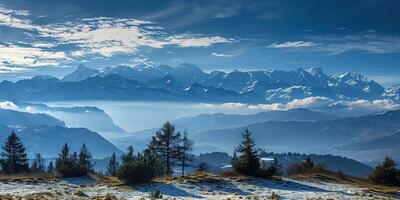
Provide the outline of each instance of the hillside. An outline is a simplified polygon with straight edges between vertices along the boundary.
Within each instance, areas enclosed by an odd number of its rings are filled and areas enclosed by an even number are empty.
[[[49,158],[56,157],[60,151],[63,144],[67,143],[70,147],[71,151],[78,151],[84,142],[92,153],[94,158],[101,158],[109,156],[114,152],[120,155],[121,151],[112,144],[97,133],[84,128],[69,128],[58,126],[47,126],[43,125],[22,127],[13,129],[3,125],[0,128],[0,144],[3,144],[9,133],[14,130],[21,139],[25,146],[29,157],[33,157],[37,153],[41,153],[42,156]]]
[[[35,114],[31,113],[15,111],[15,110],[4,109],[0,109],[0,125],[15,126],[23,126],[38,125],[59,126],[65,126],[64,122],[49,115],[40,113]]]
[[[169,199],[245,199],[249,198],[254,199],[391,199],[399,197],[399,188],[391,188],[373,185],[368,184],[366,181],[349,177],[340,178],[334,175],[316,174],[318,175],[307,175],[290,178],[261,179],[242,177],[226,177],[215,174],[198,173],[184,177],[162,178],[150,183],[137,185],[134,187],[126,187],[112,177],[94,177],[98,180],[91,178],[75,178],[62,180],[52,179],[49,180],[24,178],[15,178],[15,180],[24,180],[19,182],[7,181],[0,181],[0,198],[22,198],[29,199],[33,198],[58,199],[76,199],[80,198],[97,199],[115,199],[119,198],[130,199],[136,199],[149,198],[149,193],[156,190],[160,191],[164,198]]]

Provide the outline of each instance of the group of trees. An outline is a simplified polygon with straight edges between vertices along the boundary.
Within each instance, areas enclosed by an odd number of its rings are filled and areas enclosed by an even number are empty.
[[[122,180],[129,183],[140,182],[146,181],[158,176],[165,175],[173,175],[173,167],[180,167],[183,176],[185,172],[185,168],[191,160],[190,152],[192,151],[193,142],[188,137],[187,132],[181,133],[175,130],[175,127],[167,121],[158,132],[153,136],[146,149],[141,153],[135,154],[132,146],[128,147],[127,152],[122,155],[121,159],[121,163],[120,165],[115,154],[112,155],[107,167],[107,173],[111,175],[116,176]]]
[[[59,152],[59,157],[56,159],[55,170],[60,175],[65,178],[68,177],[80,177],[86,175],[91,172],[93,172],[92,156],[91,155],[91,154],[84,143],[80,149],[80,151],[78,155],[76,152],[70,153],[70,149],[67,143],[65,143],[60,153]]]
[[[2,147],[1,160],[0,159],[1,172],[7,174],[26,173],[30,172],[35,173],[57,173],[63,177],[74,177],[83,176],[88,173],[93,171],[93,166],[91,162],[92,157],[87,147],[83,144],[78,155],[76,152],[70,154],[68,144],[64,145],[59,156],[56,161],[56,166],[54,166],[53,162],[50,162],[46,168],[45,161],[40,154],[36,154],[30,166],[25,148],[22,142],[15,132],[12,132],[8,137]]]

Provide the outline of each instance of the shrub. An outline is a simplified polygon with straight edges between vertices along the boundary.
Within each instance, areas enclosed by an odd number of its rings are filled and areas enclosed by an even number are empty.
[[[203,162],[199,164],[196,171],[204,172],[208,172],[209,171],[209,167],[207,163],[205,163]]]
[[[118,171],[117,173],[117,177],[121,180],[125,181],[127,183],[134,183],[147,182],[158,176],[162,176],[163,172],[162,164],[158,158],[152,154],[147,153],[143,154],[145,155],[139,154],[131,161],[124,163]]]
[[[290,175],[294,175],[308,173],[319,173],[328,171],[326,168],[326,166],[322,164],[314,163],[313,164],[311,168],[310,167],[309,165],[304,164],[304,162],[300,162],[302,163],[293,163],[288,165],[287,170],[287,174]]]

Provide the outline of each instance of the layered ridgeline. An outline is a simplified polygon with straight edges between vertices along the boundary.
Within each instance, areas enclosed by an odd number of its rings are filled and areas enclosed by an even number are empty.
[[[228,73],[217,71],[206,73],[196,66],[182,63],[179,67],[171,67],[166,65],[154,66],[139,66],[133,67],[123,66],[109,67],[99,70],[91,69],[82,65],[74,72],[61,79],[49,76],[38,76],[30,79],[14,82],[4,81],[0,83],[1,94],[0,98],[7,99],[32,100],[89,100],[93,99],[122,100],[173,100],[196,101],[260,103],[271,102],[288,102],[293,100],[316,96],[324,97],[335,100],[345,100],[364,99],[368,100],[385,99],[390,99],[394,101],[399,101],[400,87],[396,85],[390,88],[385,88],[374,81],[355,73],[347,73],[340,76],[333,76],[325,74],[320,68],[300,69],[293,71],[252,71],[244,72],[236,70]]]
[[[210,145],[228,152],[233,151],[234,145],[241,139],[241,133],[247,128],[254,132],[254,137],[259,143],[261,147],[275,151],[283,151],[327,153],[347,156],[365,162],[369,162],[380,159],[388,155],[400,160],[399,154],[400,150],[399,146],[400,142],[400,138],[398,133],[400,128],[400,110],[388,111],[356,117],[352,117],[326,120],[306,121],[268,121],[256,123],[251,123],[240,127],[224,128],[203,131],[195,134],[193,138],[197,145]]]
[[[234,147],[241,139],[241,133],[247,128],[251,130],[260,147],[268,151],[285,152],[283,151],[304,152],[323,153],[341,155],[361,161],[365,163],[376,164],[375,161],[381,160],[388,155],[399,161],[400,143],[399,131],[400,127],[400,110],[382,112],[355,117],[337,118],[339,117],[305,109],[295,109],[284,111],[269,111],[253,114],[242,115],[234,114],[204,114],[192,117],[187,117],[175,120],[174,123],[178,130],[188,130],[192,138],[195,142],[195,152],[200,153],[216,151],[233,152]],[[113,140],[113,143],[122,148],[126,148],[129,144],[133,144],[138,148],[146,148],[142,144],[146,144],[151,136],[158,129],[150,129],[134,133],[130,136],[123,137]]]
[[[66,127],[64,122],[53,117],[47,114],[31,113],[7,109],[0,109],[0,142],[2,145],[11,132],[14,130],[21,139],[29,153],[28,157],[33,157],[36,153],[40,153],[45,157],[56,157],[59,150],[66,141],[69,144],[72,150],[77,151],[83,143],[90,147],[95,157],[102,158],[108,156],[113,152],[118,153],[122,152],[112,144],[97,133],[84,128],[70,128]]]

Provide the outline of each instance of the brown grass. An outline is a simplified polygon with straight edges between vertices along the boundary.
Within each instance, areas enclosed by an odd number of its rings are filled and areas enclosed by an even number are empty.
[[[42,173],[23,173],[21,174],[0,174],[0,182],[20,182],[24,183],[35,182],[42,182],[59,180],[60,178],[52,174]]]
[[[400,187],[391,187],[387,186],[379,185],[372,183],[367,179],[346,175],[341,173],[333,172],[325,171],[327,172],[311,173],[307,173],[296,175],[290,176],[290,178],[297,179],[312,181],[321,181],[339,183],[344,184],[348,184],[363,188],[366,188],[365,191],[366,192],[374,194],[378,194],[390,197],[397,195],[400,190]]]

